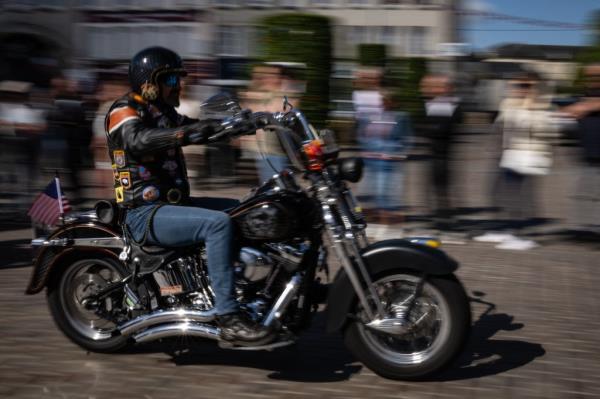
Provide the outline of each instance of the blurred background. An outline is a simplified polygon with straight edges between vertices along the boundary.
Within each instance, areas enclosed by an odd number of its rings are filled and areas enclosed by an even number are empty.
[[[257,110],[280,111],[283,94],[306,113],[316,128],[333,130],[345,154],[362,156],[366,161],[365,179],[354,188],[376,230],[372,234],[384,237],[392,226],[397,234],[413,225],[452,232],[478,231],[474,238],[503,244],[509,234],[514,249],[529,249],[537,243],[519,236],[529,225],[554,220],[575,231],[596,232],[600,181],[600,106],[595,86],[600,74],[593,66],[600,61],[600,22],[597,1],[397,0],[7,0],[0,1],[0,219],[3,224],[28,223],[27,208],[57,170],[74,209],[90,207],[94,200],[113,197],[112,176],[105,142],[104,117],[111,102],[128,91],[127,62],[137,51],[156,44],[180,53],[189,72],[179,112],[197,117],[199,103],[222,89],[236,94],[244,106]],[[230,144],[185,148],[193,190],[248,188],[269,177],[273,171],[265,167],[265,159],[282,168],[287,165],[277,144],[260,135]]]

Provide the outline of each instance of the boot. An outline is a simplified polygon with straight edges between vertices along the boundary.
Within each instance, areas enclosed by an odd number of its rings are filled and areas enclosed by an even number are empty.
[[[221,331],[220,334],[222,340],[229,341],[234,341],[236,344],[248,346],[260,346],[271,342],[276,336],[270,329],[252,321],[247,315],[241,312],[237,312],[224,315],[217,316],[217,324]]]

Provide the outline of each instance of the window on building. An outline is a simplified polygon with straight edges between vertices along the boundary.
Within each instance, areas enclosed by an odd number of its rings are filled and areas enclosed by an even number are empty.
[[[367,5],[372,4],[372,0],[346,0],[346,4],[352,6],[363,6]]]
[[[248,56],[248,46],[249,36],[251,36],[251,32],[245,26],[220,25],[218,28],[218,53],[223,55]]]
[[[215,6],[219,7],[220,6],[227,6],[225,7],[232,6],[237,6],[240,4],[240,0],[213,0],[212,4]]]
[[[428,28],[420,26],[422,27],[413,27],[410,29],[409,44],[409,53],[415,55],[424,55],[429,53],[428,32]]]
[[[387,46],[391,46],[395,45],[396,41],[396,31],[395,27],[391,26],[383,26],[382,29],[381,33],[382,35],[381,39],[381,43],[387,45]]]
[[[252,7],[266,7],[274,5],[274,0],[246,0],[244,1],[245,5]]]
[[[368,42],[367,41],[366,34],[366,28],[363,26],[351,26],[348,30],[348,40],[350,43],[355,45]]]
[[[311,0],[311,5],[314,6],[318,7],[319,6],[328,6],[334,4],[334,0]]]

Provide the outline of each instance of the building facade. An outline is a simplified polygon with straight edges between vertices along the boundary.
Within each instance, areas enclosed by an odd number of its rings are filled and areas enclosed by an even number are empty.
[[[62,60],[72,58],[106,61],[126,60],[139,49],[151,45],[169,46],[179,52],[187,59],[203,59],[217,57],[244,57],[253,58],[258,55],[258,22],[265,16],[287,12],[311,13],[331,17],[334,30],[334,57],[338,59],[352,59],[356,57],[357,44],[376,43],[387,44],[389,56],[435,56],[441,43],[456,41],[455,9],[457,0],[6,0],[1,3],[0,34],[5,37],[13,33],[22,33],[37,41],[41,42]]]

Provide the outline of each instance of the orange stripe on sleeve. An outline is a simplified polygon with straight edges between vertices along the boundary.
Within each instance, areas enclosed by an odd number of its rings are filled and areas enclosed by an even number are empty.
[[[139,115],[133,108],[129,107],[122,107],[114,110],[110,113],[109,118],[109,133],[121,125],[128,120],[133,119],[140,119]]]

